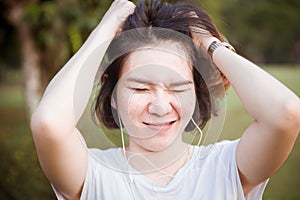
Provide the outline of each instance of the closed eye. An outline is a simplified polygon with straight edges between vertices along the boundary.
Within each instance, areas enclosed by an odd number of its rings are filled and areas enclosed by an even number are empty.
[[[191,81],[182,81],[184,82],[179,82],[171,83],[168,88],[170,91],[178,93],[182,92],[186,92],[191,90],[193,89],[192,85],[193,87],[193,82]]]
[[[183,92],[190,91],[192,88],[189,86],[180,86],[171,88],[169,89],[171,90],[169,91],[178,93]]]
[[[151,91],[147,88],[130,88],[130,89],[135,91],[138,92],[146,92]]]
[[[178,93],[187,91],[188,90],[190,89],[173,89],[170,91]]]

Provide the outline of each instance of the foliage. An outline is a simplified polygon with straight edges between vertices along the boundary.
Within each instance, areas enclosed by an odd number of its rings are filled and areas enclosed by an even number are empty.
[[[92,0],[87,1],[83,0],[73,1],[75,0],[69,0],[57,1],[54,0],[50,1],[40,1],[26,4],[24,19],[33,31],[35,36],[37,45],[42,55],[42,66],[49,78],[51,78],[66,61],[73,54],[79,49],[90,32],[98,23],[112,1],[110,0],[104,0],[100,1]]]
[[[209,12],[219,28],[226,35],[239,51],[239,53],[246,55],[255,61],[269,63],[294,63],[300,60],[299,50],[300,40],[300,28],[299,24],[300,18],[300,3],[296,0],[274,0],[270,1],[264,0],[238,0],[214,1],[194,0]],[[78,50],[92,29],[97,25],[112,1],[112,0],[39,0],[34,1],[28,0],[24,0],[25,5],[24,10],[24,19],[26,23],[33,31],[37,46],[42,56],[41,62],[44,72],[48,78],[52,77],[68,58]],[[0,45],[2,49],[7,47],[10,51],[1,56],[2,63],[8,62],[9,66],[19,65],[20,62],[14,62],[20,59],[20,55],[15,53],[9,55],[10,52],[18,52],[18,48],[12,48],[18,46],[14,31],[5,19],[4,5],[1,9],[1,18]]]
[[[300,16],[300,5],[299,1],[293,0],[274,0],[270,1],[264,0],[231,0],[227,2],[227,6],[222,9],[223,15],[228,24],[227,29],[224,30],[231,38],[235,42],[241,44],[238,47],[240,53],[247,55],[257,62],[272,63],[294,63],[299,62],[299,50],[297,46],[300,42],[300,28],[299,24]]]

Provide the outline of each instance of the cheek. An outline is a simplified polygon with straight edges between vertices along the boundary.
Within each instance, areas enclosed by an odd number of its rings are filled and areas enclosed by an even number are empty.
[[[132,117],[133,118],[141,117],[141,114],[145,112],[147,110],[147,106],[149,101],[149,95],[144,95],[132,93],[131,94],[128,99],[127,104],[127,111],[128,115]]]
[[[137,94],[129,90],[122,90],[124,91],[119,93],[118,104],[118,109],[123,119],[136,120],[134,119],[140,118],[147,108],[147,104],[148,104],[150,98],[149,95],[145,95]]]
[[[189,121],[193,114],[195,107],[196,102],[196,98],[195,93],[191,91],[186,93],[176,95],[178,104],[178,109],[180,109],[180,112],[182,116],[182,118],[185,118]]]

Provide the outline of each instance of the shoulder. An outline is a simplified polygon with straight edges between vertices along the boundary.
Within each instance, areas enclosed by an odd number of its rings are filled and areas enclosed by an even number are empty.
[[[235,157],[235,154],[239,139],[235,139],[237,140],[224,140],[205,146],[196,146],[194,147],[196,152],[198,156],[198,158],[204,158],[208,159],[215,158],[221,159],[219,158],[227,158],[233,156]]]
[[[96,158],[100,158],[109,157],[113,155],[119,155],[120,151],[121,152],[120,148],[111,148],[103,150],[102,150],[98,148],[89,148],[88,151],[89,156]]]
[[[123,172],[126,170],[126,163],[123,162],[124,159],[121,148],[113,148],[105,150],[97,149],[88,149],[88,167],[84,184],[81,196],[81,199],[116,199],[115,196],[120,194],[116,193],[111,193],[111,191],[115,189],[116,185],[121,186],[122,184],[122,188],[126,187],[126,177]]]
[[[240,139],[235,139],[237,140],[223,140],[216,143],[215,144],[216,147],[221,149],[228,148],[234,148],[238,143]]]
[[[230,141],[228,140],[221,141],[214,144],[203,147],[201,146],[195,148],[197,154],[195,163],[197,163],[200,172],[205,176],[206,184],[208,179],[211,184],[211,187],[215,187],[216,192],[218,189],[226,191],[233,196],[230,197],[238,197],[238,199],[254,199],[256,200],[261,199],[266,185],[268,181],[262,183],[256,187],[245,197],[244,196],[243,190],[238,171],[236,160],[236,150],[240,139]],[[235,199],[233,198],[227,198],[230,199]]]
[[[90,169],[95,168],[101,168],[118,169],[120,166],[120,160],[121,162],[124,158],[122,154],[122,152],[120,148],[112,148],[104,150],[99,149],[95,148],[89,148],[88,151],[89,167]]]
[[[227,140],[225,140],[206,146],[195,146],[194,149],[194,156],[193,158],[195,162],[193,163],[195,164],[202,170],[208,169],[207,170],[207,172],[212,173],[216,173],[221,174],[223,175],[219,177],[225,177],[223,178],[229,179],[235,176],[236,174],[237,169],[236,160],[236,150],[239,140],[239,139],[231,141]]]

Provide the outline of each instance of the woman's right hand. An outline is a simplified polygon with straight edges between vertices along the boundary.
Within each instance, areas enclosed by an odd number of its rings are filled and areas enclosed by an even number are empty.
[[[103,17],[100,23],[96,29],[101,29],[105,28],[110,35],[113,36],[120,31],[120,28],[123,23],[130,14],[132,14],[135,8],[135,5],[131,2],[127,0],[115,0],[111,5],[110,7]]]
[[[77,128],[77,123],[86,108],[94,83],[94,79],[99,67],[99,63],[102,59],[104,55],[109,42],[115,35],[128,15],[132,13],[135,7],[133,3],[126,0],[115,0],[104,16],[102,20],[80,49],[76,53],[63,67],[51,81],[48,86],[31,119],[31,128],[35,145],[41,166],[45,174],[56,189],[68,199],[79,199],[85,178],[88,165],[88,155],[85,146],[82,141],[81,134]]]

